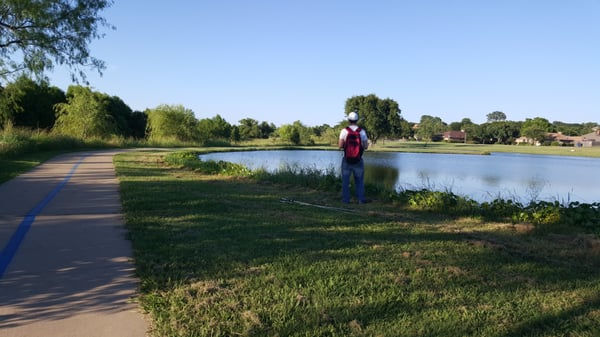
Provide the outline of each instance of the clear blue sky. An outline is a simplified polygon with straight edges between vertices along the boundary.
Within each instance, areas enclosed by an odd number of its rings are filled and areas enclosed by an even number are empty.
[[[306,125],[335,124],[343,119],[345,100],[351,96],[372,94],[398,102],[403,118],[417,123],[423,114],[438,117],[448,123],[468,118],[478,124],[486,121],[486,115],[497,110],[504,112],[508,120],[523,121],[527,118],[543,117],[549,120],[577,123],[600,121],[600,0],[408,0],[309,0],[135,1],[118,1],[103,14],[117,29],[92,43],[92,54],[108,63],[103,76],[89,75],[90,84],[95,90],[120,97],[134,110],[144,110],[162,104],[181,104],[195,112],[197,118],[211,118],[218,114],[234,125],[243,117],[272,122],[278,126],[299,120]],[[67,70],[58,69],[50,76],[52,84],[66,90],[70,83]]]

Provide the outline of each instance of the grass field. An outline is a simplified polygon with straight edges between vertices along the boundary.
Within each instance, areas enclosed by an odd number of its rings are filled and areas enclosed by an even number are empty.
[[[316,191],[294,184],[258,182],[247,178],[202,174],[196,171],[169,166],[162,161],[164,153],[129,153],[116,156],[115,162],[120,182],[125,218],[133,245],[138,275],[141,279],[141,303],[153,319],[154,335],[159,336],[557,336],[600,336],[600,242],[595,228],[582,227],[556,233],[526,224],[496,223],[465,217],[455,218],[427,212],[411,211],[400,205],[377,203],[350,206],[350,211],[342,211],[337,192]],[[334,208],[330,209],[281,202],[281,197]],[[397,145],[384,144],[389,150]]]

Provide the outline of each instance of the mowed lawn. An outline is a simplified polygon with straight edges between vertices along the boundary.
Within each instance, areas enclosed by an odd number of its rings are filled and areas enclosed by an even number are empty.
[[[281,202],[282,197],[314,204],[343,208],[337,192],[314,191],[300,186],[263,183],[251,179],[201,174],[192,170],[170,167],[162,161],[164,153],[123,153],[115,157],[126,221],[133,244],[138,275],[141,279],[141,304],[151,317],[155,336],[512,336],[600,336],[600,242],[594,226],[555,231],[551,228],[536,228],[526,224],[496,223],[474,218],[454,218],[438,214],[406,210],[402,205],[385,204],[378,201],[365,205],[349,205],[349,212]]]

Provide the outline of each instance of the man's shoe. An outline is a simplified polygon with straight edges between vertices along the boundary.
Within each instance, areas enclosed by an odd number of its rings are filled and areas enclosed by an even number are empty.
[[[365,199],[361,201],[359,201],[359,204],[364,204],[372,202],[372,200],[370,199]]]

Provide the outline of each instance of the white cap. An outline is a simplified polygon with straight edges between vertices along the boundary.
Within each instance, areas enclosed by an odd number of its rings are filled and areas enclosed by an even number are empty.
[[[355,112],[350,112],[347,117],[348,121],[350,121],[354,122],[358,121],[359,117],[357,113]]]

